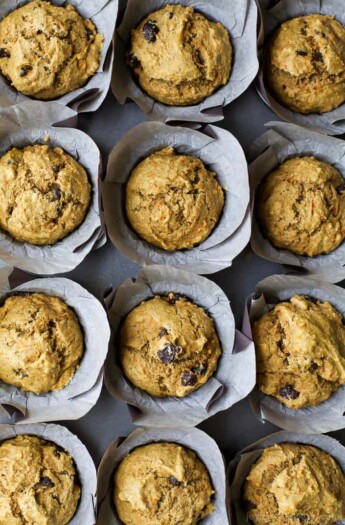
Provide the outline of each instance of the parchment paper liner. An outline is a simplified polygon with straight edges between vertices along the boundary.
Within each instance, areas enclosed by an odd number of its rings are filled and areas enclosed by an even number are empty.
[[[202,525],[229,525],[225,501],[226,497],[224,462],[220,451],[215,441],[203,432],[197,429],[162,428],[158,429],[141,428],[134,431],[119,445],[119,439],[113,441],[106,451],[102,459],[98,470],[97,491],[98,508],[97,525],[121,525],[122,522],[118,519],[113,501],[113,475],[118,465],[128,453],[139,446],[153,442],[158,442],[162,441],[173,442],[192,449],[204,463],[209,473],[215,492],[214,499],[215,509],[211,515],[202,520]]]
[[[255,385],[255,362],[254,345],[242,333],[235,329],[234,320],[228,299],[222,290],[210,280],[187,272],[163,266],[152,266],[139,272],[137,279],[127,280],[116,290],[106,297],[106,303],[113,332],[113,339],[105,366],[105,383],[110,393],[128,404],[133,424],[157,427],[190,427],[198,424],[221,410],[225,410],[246,396]],[[184,398],[169,397],[165,398],[154,397],[135,387],[127,380],[116,360],[116,340],[121,321],[132,309],[143,301],[155,295],[167,295],[170,291],[186,296],[198,305],[204,308],[214,321],[222,348],[222,353],[215,374],[200,388]]]
[[[60,391],[37,395],[0,381],[0,423],[31,423],[71,419],[78,419],[87,413],[96,403],[101,391],[103,380],[103,364],[107,354],[110,335],[110,330],[106,314],[100,302],[85,289],[78,284],[68,279],[62,278],[48,278],[44,279],[35,279],[14,288],[10,292],[19,291],[40,292],[60,298],[64,301],[74,310],[77,315],[83,330],[84,342],[84,352],[80,365],[70,383]],[[8,268],[0,269],[0,292],[2,297],[10,290],[7,279],[10,270]]]
[[[301,156],[314,156],[318,159],[332,164],[341,174],[345,179],[345,144],[342,140],[320,134],[291,124],[275,122],[271,122],[265,125],[269,129],[254,144],[252,148],[252,156],[255,160],[249,165],[250,180],[253,196],[252,205],[254,205],[255,192],[262,179],[279,165],[290,158]],[[253,213],[251,245],[254,252],[261,257],[288,266],[283,269],[290,273],[303,273],[304,277],[318,278],[331,282],[338,282],[345,278],[345,242],[329,254],[312,257],[295,255],[287,250],[275,248],[268,239],[263,236],[257,220]]]
[[[231,518],[231,525],[248,525],[248,520],[243,510],[242,499],[242,495],[243,485],[252,465],[255,463],[262,453],[263,449],[280,443],[290,442],[315,446],[331,455],[345,473],[345,447],[336,440],[328,436],[313,434],[306,435],[282,431],[270,435],[254,443],[237,454],[228,466],[227,479],[230,486]],[[345,519],[337,522],[335,525],[345,525]]]
[[[53,245],[38,246],[14,240],[6,233],[0,231],[0,258],[9,265],[13,265],[28,272],[40,274],[50,274],[66,272],[75,268],[94,247],[101,246],[105,241],[105,235],[102,229],[99,213],[99,204],[98,181],[100,166],[100,153],[96,145],[90,137],[79,130],[67,127],[53,127],[53,124],[68,126],[75,124],[77,114],[69,108],[55,102],[47,104],[35,101],[29,101],[0,110],[0,157],[13,146],[21,148],[33,144],[46,144],[52,147],[61,147],[81,163],[86,170],[92,187],[92,199],[86,217],[80,226],[65,238]]]
[[[73,458],[76,465],[81,486],[81,495],[76,513],[68,525],[94,525],[96,518],[96,495],[95,497],[97,483],[95,466],[89,452],[81,441],[65,427],[54,424],[44,424],[16,425],[0,425],[0,442],[24,434],[35,435],[44,439],[55,443],[67,451]]]
[[[71,4],[78,10],[79,14],[85,18],[90,18],[95,25],[98,32],[104,35],[104,40],[100,65],[98,71],[84,86],[56,99],[60,104],[67,105],[79,112],[94,111],[98,109],[106,96],[110,85],[114,56],[114,45],[112,41],[118,9],[118,0],[53,0],[52,4],[61,5]],[[4,107],[26,101],[33,99],[17,91],[4,76],[0,74],[0,106]],[[4,0],[0,6],[0,20],[5,16],[28,2],[28,0]],[[50,102],[41,102],[47,104]]]
[[[131,129],[113,149],[109,158],[105,180],[102,184],[102,195],[106,228],[113,243],[123,254],[142,265],[153,264],[166,264],[198,273],[213,273],[232,265],[232,260],[245,248],[250,236],[249,188],[247,166],[243,151],[237,140],[227,131],[213,126],[207,127],[207,134],[184,127],[171,127],[164,124],[151,122],[142,124]],[[178,153],[195,156],[201,159],[211,171],[215,171],[219,182],[226,192],[225,205],[220,221],[209,237],[198,246],[192,249],[169,252],[150,245],[139,237],[129,225],[125,212],[125,185],[134,167],[147,156],[165,147],[175,147]]]
[[[305,115],[293,111],[282,105],[270,94],[269,90],[265,84],[264,71],[265,49],[260,54],[260,68],[256,83],[257,90],[264,101],[278,116],[284,120],[330,135],[337,135],[345,133],[345,103],[332,111],[321,114],[312,113],[314,114]],[[345,25],[345,16],[343,0],[308,0],[300,1],[282,0],[270,9],[267,9],[267,2],[261,0],[257,3],[263,4],[262,12],[263,18],[264,31],[267,43],[270,36],[274,30],[284,22],[292,18],[314,13],[319,13],[325,15],[335,16],[338,21]]]
[[[342,386],[327,400],[317,406],[300,409],[289,409],[272,396],[265,395],[256,386],[250,395],[250,401],[253,411],[263,423],[265,419],[284,429],[292,432],[315,433],[325,433],[345,428],[345,386]],[[266,278],[257,284],[255,293],[248,297],[246,302],[242,329],[248,338],[252,339],[251,322],[253,322],[272,309],[275,304],[288,300],[294,295],[300,294],[316,298],[322,301],[328,301],[345,317],[345,290],[337,286],[312,279],[306,280],[300,277],[281,275],[276,275]]]
[[[244,92],[252,82],[258,72],[257,43],[256,39],[257,7],[254,0],[232,0],[231,10],[227,0],[214,0],[210,2],[195,0],[150,0],[150,2],[143,2],[139,0],[128,0],[123,20],[116,33],[116,53],[112,81],[112,90],[120,104],[124,104],[128,98],[132,100],[152,119],[164,122],[177,121],[214,122],[223,119],[223,108]],[[199,104],[188,106],[169,106],[156,101],[142,90],[134,79],[126,62],[125,56],[131,32],[149,13],[162,8],[168,4],[179,4],[191,6],[211,20],[219,21],[229,30],[234,51],[232,71],[229,82]]]

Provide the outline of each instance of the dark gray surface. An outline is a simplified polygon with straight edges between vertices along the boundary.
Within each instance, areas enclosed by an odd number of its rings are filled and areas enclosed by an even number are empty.
[[[135,428],[132,424],[125,404],[112,398],[104,387],[102,394],[96,406],[84,417],[77,421],[63,422],[71,431],[78,435],[88,448],[97,464],[109,443],[118,436],[125,436]],[[246,399],[228,410],[220,413],[204,422],[200,427],[216,440],[228,460],[239,450],[260,438],[277,430],[275,426],[269,423],[262,424],[253,415]],[[80,115],[79,127],[94,139],[105,158],[120,138],[132,127],[147,119],[144,114],[133,102],[121,107],[110,92],[102,107],[96,113]],[[139,268],[136,264],[125,258],[108,242],[104,247],[90,254],[78,268],[65,275],[84,286],[100,299],[104,290],[110,285],[117,286],[127,278],[136,276]],[[255,256],[248,247],[235,261],[232,267],[209,277],[222,287],[230,299],[238,327],[240,327],[245,297],[252,292],[257,282],[266,276],[282,272],[281,267]],[[263,103],[252,86],[247,92],[225,109],[225,119],[218,124],[232,132],[240,142],[247,154],[252,142],[264,132],[264,123],[278,119]],[[345,444],[345,430],[331,434]]]

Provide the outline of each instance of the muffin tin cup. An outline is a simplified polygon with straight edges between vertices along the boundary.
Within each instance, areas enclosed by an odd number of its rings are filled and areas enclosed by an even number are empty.
[[[277,116],[286,121],[294,123],[328,135],[339,135],[345,133],[345,103],[332,111],[321,114],[314,113],[306,115],[293,111],[279,103],[270,92],[265,82],[264,68],[265,54],[265,46],[262,47],[260,55],[260,67],[258,76],[256,82],[256,86],[259,93],[264,102],[275,112]],[[267,9],[268,0],[258,0],[259,5],[261,5],[262,9],[263,30],[265,35],[265,42],[267,43],[270,36],[280,25],[289,19],[310,14],[316,13],[333,16],[345,26],[345,16],[343,0],[306,0],[297,2],[288,0],[282,0],[272,7]]]
[[[119,288],[107,294],[106,301],[113,336],[105,367],[105,383],[111,395],[127,403],[133,423],[153,427],[193,427],[220,411],[228,408],[245,397],[255,385],[255,359],[253,342],[235,328],[234,320],[228,299],[224,293],[217,285],[205,278],[186,272],[163,266],[152,266],[140,271],[137,278],[125,281]],[[184,398],[169,397],[163,398],[152,396],[131,384],[124,374],[117,359],[117,337],[122,320],[131,310],[142,302],[156,295],[166,295],[171,292],[181,294],[205,309],[214,322],[222,348],[222,354],[219,360],[217,369],[207,383]]]
[[[69,525],[94,525],[96,521],[96,488],[97,484],[96,469],[92,459],[88,451],[84,445],[77,437],[64,427],[56,424],[51,424],[9,425],[0,424],[0,443],[6,440],[14,438],[19,435],[34,435],[38,437],[54,443],[63,448],[74,460],[79,478],[81,489],[81,495],[77,509],[75,514],[69,522]]]
[[[309,434],[330,432],[345,428],[345,385],[342,386],[325,401],[318,405],[299,409],[292,409],[288,408],[274,397],[263,394],[257,387],[251,392],[249,399],[253,411],[261,422],[267,420],[284,429],[293,432],[301,432]],[[337,286],[316,280],[306,280],[300,277],[281,275],[275,275],[267,278],[257,284],[255,293],[248,297],[246,302],[242,329],[248,338],[252,339],[251,323],[258,319],[274,307],[277,303],[288,300],[294,295],[304,295],[328,302],[345,317],[345,290]]]
[[[114,484],[114,474],[121,461],[133,450],[140,446],[155,442],[172,442],[193,450],[206,467],[210,476],[215,493],[214,500],[215,509],[212,514],[202,520],[203,525],[229,525],[226,504],[226,488],[224,462],[222,455],[215,441],[199,429],[188,429],[170,428],[152,429],[144,428],[133,431],[124,441],[120,438],[112,442],[104,454],[98,470],[97,491],[98,508],[97,525],[121,525],[122,523],[118,518],[113,500]]]
[[[280,164],[293,157],[314,156],[318,159],[333,165],[345,179],[345,144],[342,140],[304,129],[293,124],[274,122],[266,124],[268,131],[257,140],[252,147],[252,154],[253,162],[249,165],[250,181],[252,192],[252,208],[254,208],[255,193],[261,181]],[[284,265],[284,270],[288,273],[300,274],[305,278],[318,278],[330,282],[339,282],[345,278],[345,245],[344,241],[334,250],[328,254],[312,257],[297,255],[287,250],[274,247],[268,239],[264,237],[257,219],[253,212],[251,245],[254,252],[265,259]]]
[[[52,4],[63,6],[70,4],[74,6],[82,17],[91,19],[100,34],[104,34],[104,40],[99,69],[96,73],[84,86],[56,99],[59,103],[70,107],[76,111],[81,112],[95,111],[99,108],[106,96],[111,82],[112,69],[114,60],[114,48],[113,37],[118,9],[118,0],[68,0],[67,2],[63,0],[52,0]],[[32,98],[21,93],[11,86],[10,82],[0,73],[0,106],[6,106],[20,103],[24,101],[32,100]],[[27,3],[30,0],[4,0],[0,6],[0,20],[11,12]],[[42,104],[49,104],[49,101],[43,101]]]
[[[151,264],[165,264],[197,273],[210,274],[231,266],[233,259],[244,249],[250,238],[249,184],[246,159],[239,143],[228,131],[208,125],[203,133],[186,127],[173,127],[160,123],[141,123],[127,133],[111,152],[108,162],[106,177],[102,184],[102,195],[105,225],[112,243],[126,256],[144,266]],[[178,153],[198,157],[204,162],[207,168],[216,173],[218,181],[225,191],[225,204],[219,222],[208,238],[195,248],[169,252],[152,245],[141,239],[131,227],[127,219],[125,209],[125,189],[127,181],[134,167],[146,157],[157,151],[167,147],[174,147]]]
[[[223,119],[223,108],[234,100],[246,90],[253,80],[258,72],[257,44],[257,7],[254,0],[233,0],[230,8],[227,0],[214,0],[210,2],[202,2],[195,0],[151,0],[147,3],[140,0],[128,0],[123,20],[116,33],[116,53],[112,79],[112,90],[121,105],[128,99],[133,100],[151,119],[166,122],[170,121],[215,122]],[[220,21],[229,31],[233,48],[233,63],[229,81],[201,103],[188,106],[168,106],[157,101],[144,92],[135,80],[126,62],[126,52],[129,44],[131,31],[151,12],[161,9],[168,4],[180,4],[193,7],[212,21]]]
[[[39,246],[15,240],[7,233],[0,230],[0,260],[28,272],[36,274],[51,274],[71,271],[81,262],[92,249],[101,246],[106,240],[100,217],[98,181],[101,168],[100,152],[93,140],[84,133],[70,126],[75,125],[77,114],[69,108],[54,102],[47,104],[35,101],[28,101],[11,107],[0,109],[0,156],[4,155],[11,147],[23,148],[30,145],[41,144],[53,147],[61,147],[85,168],[92,188],[90,204],[84,220],[79,227],[55,244]]]
[[[103,365],[107,354],[110,335],[110,330],[106,314],[100,302],[85,289],[73,281],[63,278],[34,279],[11,289],[6,281],[7,268],[0,270],[0,287],[1,299],[5,298],[7,294],[26,292],[32,293],[37,292],[60,298],[72,308],[78,317],[84,335],[84,352],[78,368],[69,384],[58,392],[43,393],[38,395],[0,381],[0,423],[14,423],[18,424],[71,419],[78,419],[87,413],[96,403],[99,397],[103,382]],[[14,274],[12,279],[16,279]]]
[[[265,448],[282,443],[293,443],[309,445],[316,447],[331,455],[345,474],[345,447],[336,440],[328,436],[313,434],[308,435],[282,431],[270,435],[256,442],[239,452],[229,464],[227,474],[227,480],[229,487],[231,511],[231,521],[232,525],[248,525],[248,519],[244,511],[242,502],[243,488],[246,479],[252,466],[259,458]],[[335,525],[345,525],[345,520],[337,521]]]

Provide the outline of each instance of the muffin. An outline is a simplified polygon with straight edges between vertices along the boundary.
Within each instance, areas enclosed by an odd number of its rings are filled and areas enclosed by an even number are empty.
[[[297,409],[317,405],[329,398],[340,386],[345,384],[345,329],[342,316],[330,303],[317,300],[310,297],[295,295],[288,301],[280,303],[253,324],[253,338],[255,345],[257,364],[257,383],[259,388],[263,393],[273,396],[289,408]]]
[[[202,161],[197,158],[185,155],[179,155],[171,148],[165,148],[148,157],[137,165],[131,174],[126,186],[126,213],[132,227],[139,236],[150,244],[167,251],[171,251],[191,248],[199,244],[207,238],[218,223],[224,204],[224,192],[216,178],[216,174],[207,170]]]
[[[258,189],[256,199],[256,214],[264,234],[276,248],[288,250],[294,254],[312,257],[331,252],[339,246],[345,237],[345,182],[341,174],[332,166],[313,157],[296,157],[285,162],[263,179]]]
[[[81,491],[75,466],[73,460],[69,454],[53,443],[34,436],[26,435],[21,435],[3,442],[0,446],[0,469],[1,475],[0,498],[0,524],[5,525],[43,524],[56,525],[67,525],[75,514],[80,497]]]
[[[169,525],[173,524],[194,525],[213,512],[212,496],[214,492],[210,478],[205,466],[191,450],[177,444],[160,442],[148,444],[135,449],[123,459],[115,473],[114,484],[114,500],[119,519],[126,525],[136,525],[140,524],[153,525]]]
[[[77,317],[71,308],[59,298],[46,295],[42,293],[26,293],[8,297],[0,308],[0,380],[36,394],[60,390],[68,384],[74,375],[83,354],[83,334]]]
[[[194,11],[193,7],[186,7],[179,5],[168,5],[163,8],[148,15],[132,32],[128,62],[142,89],[150,96],[156,100],[168,105],[181,106],[196,104],[212,94],[216,89],[228,82],[230,76],[232,57],[232,48],[228,31],[221,23],[211,22],[201,14]]]
[[[244,485],[244,496],[248,517],[254,525],[318,525],[332,525],[345,518],[345,477],[339,466],[329,454],[313,446],[288,443],[284,443],[264,449],[261,456],[252,467]]]
[[[315,14],[291,19],[282,24],[276,31],[269,42],[266,57],[266,78],[269,88],[278,101],[292,110],[303,114],[328,112],[337,107],[345,101],[345,27],[333,17]]]
[[[85,169],[73,158],[60,148],[53,148],[43,145],[35,145],[19,149],[14,147],[0,158],[0,227],[18,241],[39,245],[53,244],[62,239],[78,227],[84,219],[91,199],[91,189]]]
[[[0,25],[0,71],[10,82],[15,89],[27,96],[42,100],[49,100],[58,98],[85,85],[90,78],[96,73],[99,68],[104,37],[98,33],[93,23],[89,20],[84,20],[72,5],[62,6],[57,6],[43,0],[34,0],[15,10],[1,20]]]
[[[125,318],[120,330],[119,339],[119,358],[125,374],[132,384],[154,396],[161,397],[173,396],[184,397],[204,385],[215,371],[221,352],[220,344],[213,321],[202,307],[197,306],[185,298],[171,293],[167,296],[157,296],[142,303],[131,311]]]

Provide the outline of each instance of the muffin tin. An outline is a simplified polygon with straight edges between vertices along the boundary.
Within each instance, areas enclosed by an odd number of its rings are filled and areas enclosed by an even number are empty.
[[[100,149],[104,163],[103,177],[112,167],[112,153],[114,148],[132,128],[147,121],[149,117],[171,122],[168,130],[174,133],[173,123],[189,120],[195,122],[189,127],[198,129],[197,133],[214,138],[214,134],[224,137],[229,134],[220,128],[232,132],[232,143],[237,145],[236,136],[248,159],[251,146],[265,131],[264,125],[274,118],[271,110],[265,105],[252,85],[237,99],[233,96],[230,104],[217,100],[221,108],[207,105],[202,108],[202,114],[195,118],[195,107],[190,114],[179,111],[173,115],[168,115],[154,104],[149,108],[146,115],[138,106],[146,110],[143,103],[131,103],[121,106],[110,91],[101,107],[92,113],[79,115],[78,128],[88,134]],[[116,464],[109,461],[120,449],[121,437],[130,436],[124,443],[139,443],[142,436],[150,440],[184,440],[187,445],[199,451],[210,471],[216,485],[220,482],[217,503],[217,514],[206,520],[204,524],[227,525],[225,482],[222,457],[216,445],[206,436],[200,434],[197,429],[165,428],[136,430],[133,421],[150,425],[153,421],[140,420],[141,415],[129,400],[122,398],[131,405],[129,414],[124,402],[110,395],[104,386],[101,396],[94,407],[82,418],[62,422],[66,427],[76,434],[88,448],[96,465],[100,464],[98,484],[100,509],[105,498],[109,498],[109,479]],[[257,283],[266,276],[282,273],[283,268],[276,259],[258,257],[246,244],[249,239],[249,215],[248,210],[249,192],[241,194],[243,211],[242,219],[245,223],[244,234],[240,236],[244,246],[230,257],[223,257],[221,250],[215,253],[212,270],[208,272],[207,265],[185,268],[196,273],[212,273],[211,279],[220,286],[230,300],[237,328],[241,326],[245,300],[253,291]],[[73,252],[80,257],[76,264],[70,264],[68,268],[55,268],[54,273],[69,271],[63,276],[76,281],[101,300],[113,298],[115,290],[127,279],[137,278],[140,268],[137,263],[166,262],[141,255],[127,258],[109,241],[104,245],[101,227],[93,238],[95,250],[82,244]],[[228,462],[241,450],[263,436],[267,436],[279,429],[268,421],[264,425],[253,415],[247,399],[240,400],[240,395],[233,406],[227,409],[225,405],[203,417],[196,417],[192,424],[200,423],[200,428],[214,439]],[[81,519],[76,516],[71,522],[76,525],[92,525],[95,520],[93,510],[96,505],[93,486],[89,493],[93,511]],[[104,203],[99,206],[103,228],[107,222],[107,206],[119,204],[111,201],[111,193],[107,192],[106,179],[103,188]],[[111,502],[107,501],[105,515],[101,513],[98,523],[118,523]],[[88,105],[85,99],[77,110],[95,109],[103,99],[104,92],[100,92],[94,106]],[[260,140],[252,151],[252,159],[268,145]],[[331,433],[345,445],[345,429]],[[251,339],[241,334],[242,349],[251,346]],[[10,279],[23,282],[23,274],[17,269]],[[249,0],[248,16],[251,21],[252,32],[254,27],[252,16],[253,2]],[[214,122],[219,120],[219,127],[206,127],[198,122]],[[68,108],[64,108],[71,113],[65,114],[61,109],[61,115],[74,119],[75,113]],[[340,272],[329,280],[340,281],[344,276],[340,267]],[[40,114],[30,110],[28,116],[39,121]],[[252,374],[251,361],[246,364],[247,375]],[[304,436],[290,439],[313,440],[313,436]],[[186,267],[177,260],[173,265],[173,257],[171,266]],[[125,8],[125,0],[120,0],[120,13]],[[343,459],[343,447],[336,445],[337,450]],[[328,271],[327,267],[322,273],[322,279],[327,279]],[[101,0],[93,4],[101,10],[103,5]],[[316,436],[319,443],[323,442],[328,437]],[[20,434],[26,430],[26,426],[18,425]],[[50,273],[42,266],[37,273]],[[302,266],[302,278],[309,279]],[[121,94],[121,103],[125,103],[125,96]],[[165,422],[158,426],[172,427]],[[9,416],[14,415],[13,410],[9,407]],[[25,267],[27,271],[35,272],[35,269]],[[212,453],[217,461],[212,465]],[[239,219],[236,227],[243,225]],[[233,519],[232,525],[240,525]],[[31,278],[25,274],[24,281]],[[250,79],[255,76],[251,70]],[[54,407],[51,415],[54,420]],[[278,433],[274,439],[280,439]],[[221,120],[223,111],[225,119]],[[45,432],[43,424],[40,429]]]

